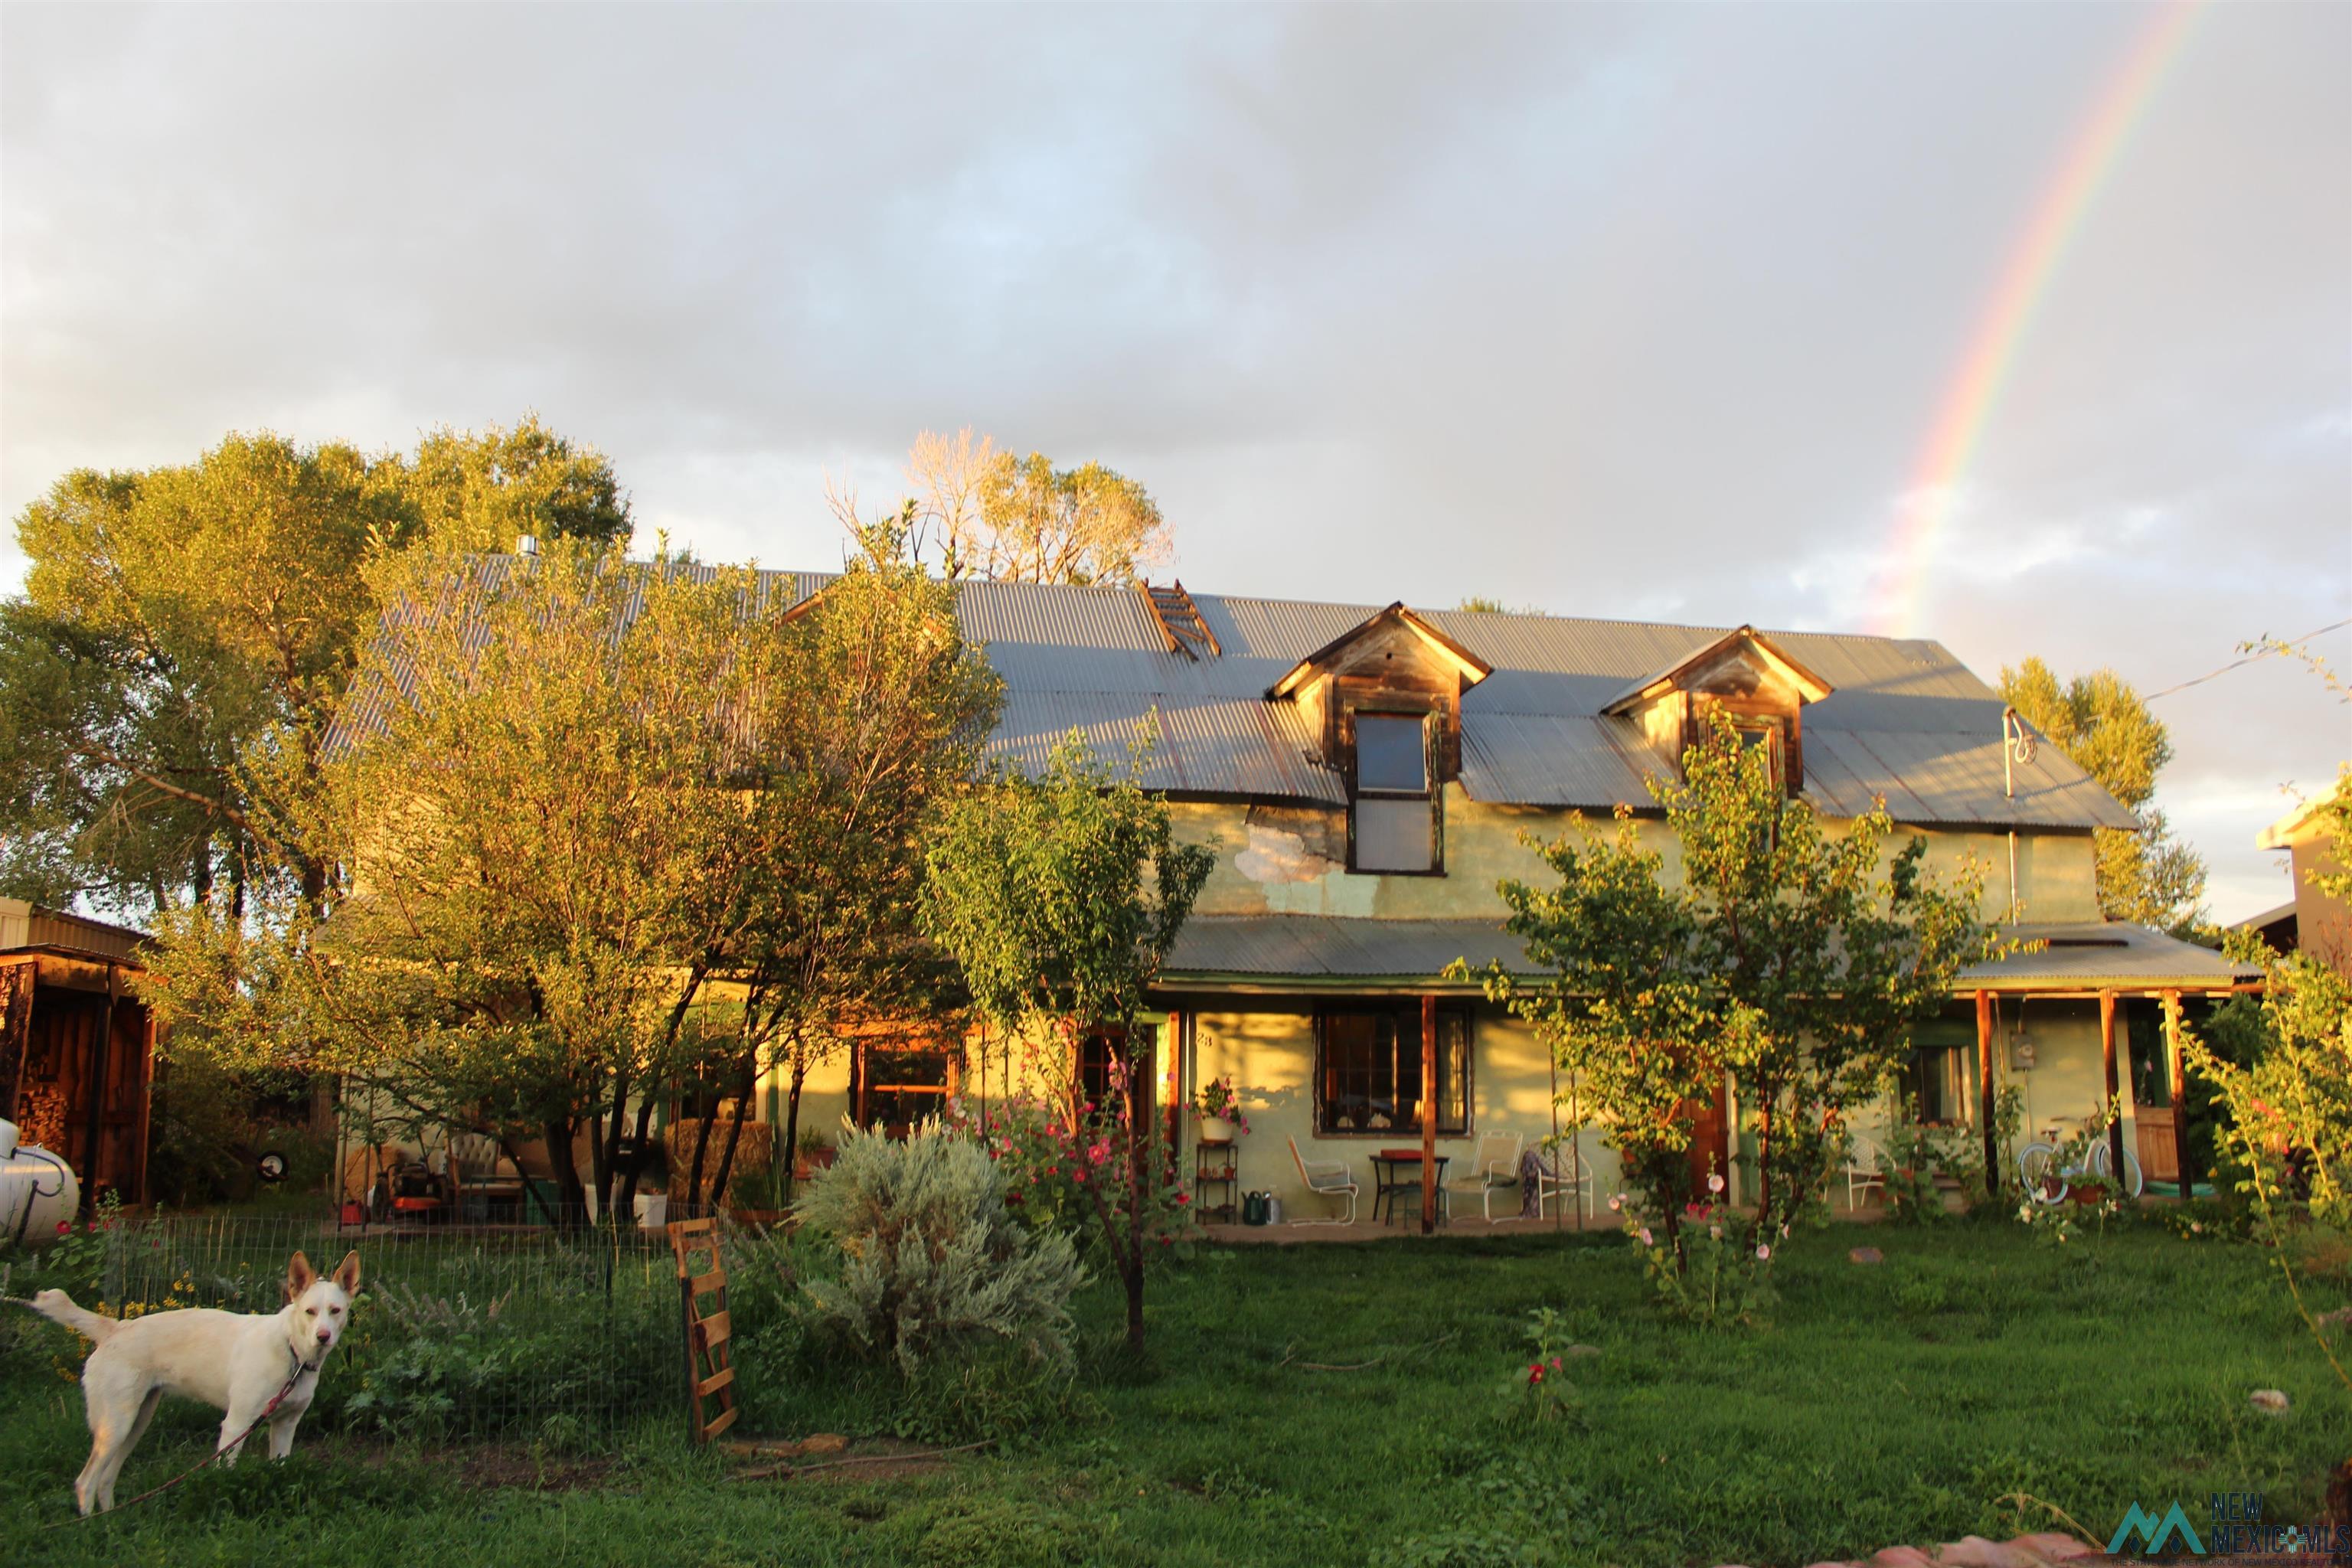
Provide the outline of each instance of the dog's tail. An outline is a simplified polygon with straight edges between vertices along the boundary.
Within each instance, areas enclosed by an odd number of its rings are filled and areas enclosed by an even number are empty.
[[[101,1344],[122,1327],[121,1322],[79,1308],[62,1289],[50,1289],[38,1291],[26,1304],[35,1311],[79,1332],[97,1344]]]

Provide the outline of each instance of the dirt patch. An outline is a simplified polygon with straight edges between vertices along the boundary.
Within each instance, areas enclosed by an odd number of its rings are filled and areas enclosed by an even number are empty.
[[[812,1447],[809,1442],[735,1445],[744,1462],[730,1478],[743,1481],[864,1482],[903,1479],[939,1472],[953,1460],[991,1447],[989,1442],[941,1449],[879,1438],[856,1440],[836,1449],[828,1442]]]
[[[321,1458],[378,1470],[397,1463],[415,1465],[446,1474],[467,1489],[523,1489],[553,1492],[607,1488],[619,1463],[614,1458],[595,1456],[534,1456],[527,1447],[489,1441],[444,1444],[424,1452],[383,1441],[339,1435],[304,1444],[306,1449]]]

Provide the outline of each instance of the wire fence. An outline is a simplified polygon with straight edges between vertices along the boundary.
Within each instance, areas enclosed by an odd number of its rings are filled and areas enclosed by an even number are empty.
[[[362,1294],[320,1385],[305,1426],[404,1437],[506,1436],[560,1447],[583,1446],[647,1422],[685,1421],[680,1305],[674,1258],[665,1234],[628,1228],[563,1231],[541,1227],[339,1226],[331,1216],[230,1215],[119,1220],[18,1260],[12,1294],[57,1284],[103,1314],[124,1317],[193,1306],[271,1313],[282,1306],[289,1258],[299,1249],[322,1273],[354,1248],[361,1256]]]

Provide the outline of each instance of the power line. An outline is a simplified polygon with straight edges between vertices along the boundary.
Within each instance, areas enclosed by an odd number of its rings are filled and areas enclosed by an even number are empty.
[[[2235,669],[2274,655],[2331,631],[2352,625],[2351,616],[2292,638],[2264,647],[2255,653],[2236,659],[2205,674],[2149,695],[2144,700],[2150,701],[2209,681]]]

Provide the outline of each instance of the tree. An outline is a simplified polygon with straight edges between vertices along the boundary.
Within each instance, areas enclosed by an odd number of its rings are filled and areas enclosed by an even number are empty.
[[[1660,852],[1641,850],[1629,812],[1607,838],[1589,826],[1539,850],[1562,880],[1557,889],[1502,882],[1511,929],[1546,975],[1531,982],[1494,967],[1487,990],[1535,1025],[1595,1105],[1612,1115],[1631,1180],[1675,1247],[1694,1105],[1713,1098],[1727,1069],[1759,1131],[1757,1226],[1765,1233],[1791,1223],[1819,1191],[1840,1152],[1841,1127],[1851,1110],[1877,1097],[1907,1053],[1912,1026],[1936,1016],[1961,966],[1992,954],[1993,940],[1976,916],[1981,870],[1973,867],[1957,889],[1941,889],[1922,871],[1926,842],[1916,837],[1888,852],[1894,824],[1880,808],[1832,833],[1803,799],[1790,797],[1764,752],[1742,746],[1731,721],[1718,710],[1684,759],[1685,784],[1650,786],[1680,849],[1682,877],[1670,886]]]
[[[953,802],[941,816],[927,855],[924,923],[957,961],[976,1008],[993,1023],[1045,1040],[1066,1081],[1075,1078],[1081,1043],[1097,1030],[1108,1037],[1116,1103],[1087,1111],[1073,1091],[1069,1111],[1116,1152],[1103,1176],[1087,1184],[1087,1197],[1127,1297],[1129,1343],[1142,1346],[1145,1267],[1165,1221],[1166,1152],[1152,1130],[1148,1082],[1133,1049],[1136,1018],[1213,864],[1207,849],[1176,843],[1166,803],[1143,792],[1138,781],[1147,731],[1123,773],[1097,760],[1076,732],[1056,745],[1040,776],[1004,775]],[[1124,1182],[1113,1182],[1108,1170],[1124,1169]]]
[[[2141,819],[2137,830],[2099,829],[2095,835],[2097,895],[2103,917],[2183,932],[2200,919],[2206,872],[2202,858],[2172,835],[2163,812],[2151,805],[2158,774],[2173,755],[2167,730],[2129,684],[2105,668],[2062,685],[2042,658],[2029,657],[2017,668],[2002,668],[1999,689],[2004,701]]]
[[[1095,462],[1060,469],[1041,453],[1020,458],[966,427],[951,437],[926,430],[916,438],[905,468],[910,493],[894,520],[917,556],[934,551],[941,576],[1076,584],[1126,584],[1170,556],[1168,529],[1157,505],[1140,484]],[[829,486],[828,504],[855,537],[873,525],[859,516],[855,492]]]
[[[632,1093],[650,1093],[698,1069],[688,1009],[709,976],[699,948],[711,878],[738,868],[722,830],[739,808],[720,787],[743,761],[739,663],[749,578],[633,567],[596,546],[562,542],[514,572],[478,563],[453,577],[446,559],[390,557],[371,576],[391,609],[354,691],[354,735],[289,803],[309,842],[345,869],[342,882],[320,894],[296,888],[240,921],[203,907],[165,917],[152,992],[166,1022],[190,1031],[173,1048],[208,1048],[242,1065],[298,1058],[341,1072],[419,1121],[483,1130],[508,1142],[543,1136],[567,1215],[580,1215],[589,1193],[572,1156],[574,1136],[609,1115],[608,1134],[590,1142],[593,1191],[608,1214],[614,1208],[617,1135]]]
[[[709,886],[709,964],[740,988],[740,1037],[730,1064],[738,1086],[737,1111],[713,1190],[723,1190],[762,1048],[788,1071],[783,1157],[790,1160],[806,1075],[863,1022],[944,1012],[948,976],[917,928],[923,827],[945,797],[971,779],[1001,700],[1001,682],[959,630],[950,585],[929,577],[908,556],[902,537],[887,529],[867,537],[862,557],[814,600],[788,613],[780,636],[746,646],[736,679],[757,700],[758,754],[738,784],[743,810],[726,828],[742,865],[740,875],[713,878]]]
[[[111,474],[76,470],[17,519],[19,542],[32,563],[24,595],[0,606],[0,873],[12,889],[61,904],[79,895],[136,917],[226,888],[234,907],[255,879],[284,874],[320,886],[332,870],[268,812],[276,773],[308,773],[378,609],[364,572],[377,556],[408,548],[506,548],[513,529],[605,540],[627,536],[627,508],[604,459],[528,422],[515,430],[427,436],[414,462],[332,444],[305,447],[275,436],[231,436],[191,464]]]

